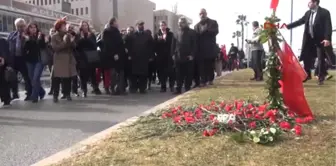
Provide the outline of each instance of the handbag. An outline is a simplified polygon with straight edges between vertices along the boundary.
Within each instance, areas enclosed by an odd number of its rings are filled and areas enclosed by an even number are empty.
[[[43,65],[47,65],[51,63],[51,61],[52,57],[50,52],[46,49],[42,49],[40,52],[40,56],[41,62]]]
[[[84,53],[86,57],[88,63],[91,64],[99,63],[100,61],[100,57],[98,51],[94,50],[90,51],[84,51]]]
[[[5,80],[8,82],[15,82],[17,79],[17,75],[15,71],[11,68],[6,68],[5,71],[4,75],[5,73]]]

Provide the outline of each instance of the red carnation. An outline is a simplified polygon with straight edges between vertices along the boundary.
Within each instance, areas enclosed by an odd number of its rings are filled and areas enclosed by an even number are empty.
[[[302,134],[302,127],[300,125],[296,125],[294,128],[295,133],[298,137],[299,136]]]
[[[189,124],[196,122],[195,121],[195,119],[191,116],[187,116],[189,117],[185,117],[185,121]]]
[[[174,123],[180,123],[182,118],[180,117],[182,116],[177,116],[173,118]]]
[[[256,122],[254,121],[249,123],[249,128],[254,129],[257,127]]]
[[[203,132],[203,136],[207,136],[205,137],[209,136],[209,134],[207,130],[204,130]]]
[[[209,118],[211,121],[215,119],[216,116],[212,114],[208,116],[210,117]]]
[[[171,113],[167,112],[166,112],[162,114],[162,118],[170,118],[172,116]]]
[[[282,129],[286,130],[290,130],[291,128],[291,127],[290,123],[286,122],[287,121],[282,121],[282,123],[281,121],[279,125]]]

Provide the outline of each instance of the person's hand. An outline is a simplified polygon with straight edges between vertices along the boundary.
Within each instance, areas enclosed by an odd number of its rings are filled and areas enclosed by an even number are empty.
[[[85,36],[83,31],[81,31],[80,34],[81,38],[84,38]]]
[[[324,47],[326,47],[330,46],[330,41],[328,40],[324,40],[320,43],[324,45]]]
[[[65,36],[64,34],[63,41],[67,42],[68,38],[68,37],[67,33]]]
[[[153,60],[153,58],[150,58],[149,61],[152,62]]]
[[[189,61],[192,61],[193,60],[193,56],[189,56],[187,57]]]
[[[129,56],[128,59],[129,60],[133,59]]]
[[[175,60],[175,55],[174,56],[173,54],[172,59]]]
[[[126,48],[125,47],[125,52],[128,53],[128,49]]]
[[[12,67],[8,66],[5,68],[9,71],[13,71],[14,69]]]
[[[6,63],[5,62],[4,58],[0,57],[0,66],[2,66]]]
[[[118,60],[119,58],[118,54],[115,54],[114,56],[114,60]]]
[[[75,41],[75,36],[71,36],[70,41],[73,42]]]

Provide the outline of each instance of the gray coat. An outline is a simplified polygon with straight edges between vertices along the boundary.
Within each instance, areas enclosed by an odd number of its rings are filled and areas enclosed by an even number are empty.
[[[252,40],[251,38],[249,45],[250,43],[250,51],[260,50],[264,50],[263,46],[260,42],[260,35],[262,31],[262,29],[260,28],[256,28],[258,29],[254,30],[252,37]]]
[[[76,61],[73,54],[73,48],[75,48],[75,42],[71,42],[69,36],[65,42],[63,38],[64,36],[65,35],[58,32],[51,37],[51,45],[54,52],[53,61],[54,62],[53,67],[53,77],[67,78],[72,77],[77,75],[76,68]]]

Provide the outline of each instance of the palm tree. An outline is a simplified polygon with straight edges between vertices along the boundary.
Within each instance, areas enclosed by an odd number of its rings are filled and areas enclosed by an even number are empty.
[[[236,32],[233,32],[233,34],[232,38],[236,38],[237,40],[237,46],[239,49],[239,37],[243,36],[242,35],[242,33],[241,32],[237,30]]]
[[[242,48],[244,48],[244,34],[245,26],[248,24],[246,19],[246,15],[240,14],[242,15],[238,15],[238,17],[236,21],[237,26],[238,25],[241,25],[241,34],[242,32],[241,37],[242,37],[241,44]]]

